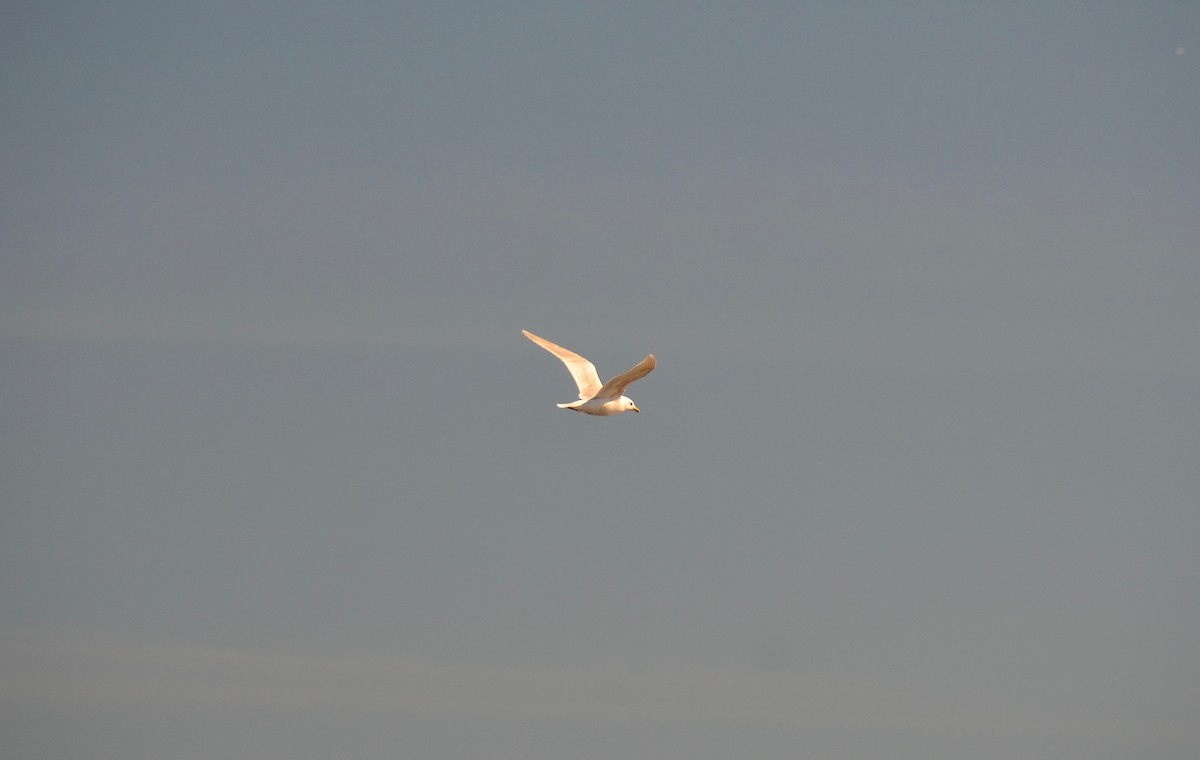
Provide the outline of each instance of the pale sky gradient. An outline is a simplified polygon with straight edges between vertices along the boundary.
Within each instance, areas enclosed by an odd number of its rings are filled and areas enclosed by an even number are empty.
[[[1200,4],[1189,2],[444,3],[58,2],[9,2],[0,13],[0,735],[4,756],[99,760],[486,758],[490,760],[786,758],[1192,760],[1200,755],[1200,92]],[[524,327],[588,356],[606,378],[654,351],[660,367],[630,390],[644,413],[600,420],[555,409],[574,394],[566,369],[520,335]]]

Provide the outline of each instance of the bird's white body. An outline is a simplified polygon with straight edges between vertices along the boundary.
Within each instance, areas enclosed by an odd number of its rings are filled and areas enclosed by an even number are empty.
[[[598,416],[610,416],[631,410],[640,412],[632,400],[624,395],[616,399],[601,399],[595,398],[584,401],[583,400],[570,403],[558,404],[559,408],[570,409],[587,414]]]
[[[650,373],[656,366],[656,360],[652,353],[628,372],[615,376],[605,383],[601,384],[594,365],[583,357],[523,329],[525,336],[561,360],[570,372],[579,390],[579,399],[573,402],[558,404],[559,408],[569,409],[596,416],[611,416],[627,411],[641,412],[633,400],[623,394],[624,389],[633,382]]]

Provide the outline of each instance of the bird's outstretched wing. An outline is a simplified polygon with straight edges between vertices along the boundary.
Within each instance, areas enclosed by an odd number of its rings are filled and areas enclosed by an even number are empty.
[[[653,354],[649,354],[646,358],[629,370],[610,379],[597,391],[594,397],[602,399],[617,398],[623,394],[627,386],[633,382],[649,374],[656,366],[656,360]]]
[[[588,360],[579,355],[528,331],[522,330],[525,336],[561,360],[570,372],[578,388],[581,401],[594,398],[602,388],[595,366]]]

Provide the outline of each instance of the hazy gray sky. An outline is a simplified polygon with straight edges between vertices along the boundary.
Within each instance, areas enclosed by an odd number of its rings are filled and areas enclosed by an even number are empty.
[[[1200,351],[1200,5],[1191,2],[445,3],[129,2],[8,2],[0,22],[0,740],[11,757],[155,760],[380,758],[912,758],[1194,759],[1200,752]],[[519,334],[524,327],[587,355],[607,377],[654,351],[660,367],[630,390],[644,413],[599,420],[553,408],[575,394],[566,369]]]

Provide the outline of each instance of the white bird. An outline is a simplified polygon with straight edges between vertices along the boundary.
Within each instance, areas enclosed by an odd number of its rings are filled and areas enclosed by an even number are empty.
[[[627,372],[615,376],[602,384],[599,379],[595,366],[587,359],[545,339],[523,330],[525,336],[561,360],[570,372],[579,390],[579,401],[557,404],[559,408],[570,409],[592,415],[607,416],[618,414],[629,410],[640,412],[634,401],[623,394],[627,386],[650,373],[656,366],[656,359],[652,353]]]

